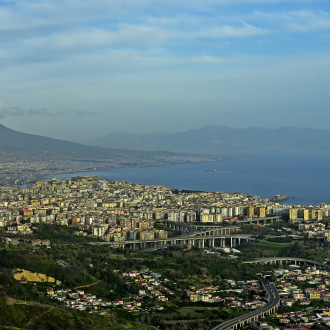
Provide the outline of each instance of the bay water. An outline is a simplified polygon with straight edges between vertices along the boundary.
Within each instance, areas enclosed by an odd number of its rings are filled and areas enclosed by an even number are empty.
[[[140,167],[109,169],[91,172],[83,172],[57,175],[57,177],[69,177],[92,174],[109,180],[128,181],[134,183],[153,185],[162,185],[181,190],[196,190],[212,192],[222,191],[227,192],[243,192],[264,197],[271,197],[277,194],[286,194],[291,198],[284,203],[306,205],[315,205],[323,203],[330,203],[330,153],[272,153],[270,154],[262,154],[252,157],[242,157],[215,162],[182,164],[154,167]]]

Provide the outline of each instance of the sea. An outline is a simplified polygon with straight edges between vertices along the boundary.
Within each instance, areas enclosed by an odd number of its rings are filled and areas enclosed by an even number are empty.
[[[271,153],[254,156],[244,156],[215,162],[189,163],[155,167],[137,167],[109,169],[90,172],[81,172],[57,175],[54,177],[71,177],[83,175],[95,175],[105,179],[123,181],[134,183],[150,185],[162,185],[181,190],[194,190],[210,192],[241,192],[264,197],[272,197],[277,194],[288,194],[289,199],[281,203],[307,205],[330,204],[330,153],[312,153]]]

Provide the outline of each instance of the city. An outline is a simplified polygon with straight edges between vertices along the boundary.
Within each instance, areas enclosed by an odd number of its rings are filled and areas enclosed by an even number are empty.
[[[62,1],[44,0],[0,0],[0,329],[67,330],[233,330],[330,329],[330,323],[330,97],[330,9],[328,0],[206,0],[202,1],[126,0]]]
[[[163,329],[190,328],[211,328],[228,320],[230,324],[238,317],[238,324],[245,327],[264,329],[288,328],[294,324],[306,326],[317,323],[329,327],[330,276],[329,249],[330,238],[329,217],[330,205],[323,204],[313,207],[285,204],[279,204],[278,200],[286,197],[263,198],[243,193],[212,193],[192,191],[181,191],[158,185],[153,186],[106,180],[96,176],[83,176],[70,178],[59,178],[28,184],[26,188],[3,188],[0,192],[0,222],[2,251],[14,255],[20,251],[48,259],[47,265],[31,263],[29,256],[23,263],[17,262],[10,272],[19,286],[37,285],[39,298],[43,302],[60,304],[81,313],[85,312],[108,318],[122,310],[130,314],[132,322],[153,324]],[[275,307],[268,308],[271,302],[260,276],[274,281],[278,300]],[[72,255],[87,253],[79,268],[84,276],[70,274],[76,262]],[[117,286],[103,281],[110,276],[116,278]],[[9,262],[1,265],[8,271]],[[195,260],[194,266],[186,258]],[[28,289],[25,297],[32,297]],[[312,243],[313,249],[305,248]],[[246,315],[244,322],[240,315]]]

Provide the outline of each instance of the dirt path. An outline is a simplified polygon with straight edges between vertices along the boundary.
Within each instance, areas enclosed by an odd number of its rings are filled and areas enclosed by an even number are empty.
[[[76,289],[85,288],[93,286],[101,282],[101,280],[99,280],[95,282],[87,285],[78,286],[73,289]]]
[[[8,305],[19,304],[24,305],[35,306],[47,308],[51,308],[54,306],[50,305],[41,303],[32,301],[29,301],[21,300],[13,298],[7,297],[6,300],[6,304]]]
[[[46,311],[40,314],[35,316],[31,319],[30,320],[29,322],[25,324],[23,328],[25,328],[32,325],[34,321],[48,313],[54,309],[56,307],[48,307],[50,308]]]
[[[26,301],[8,297],[6,299],[6,304],[9,305],[19,304],[20,305],[36,306],[40,307],[47,308],[47,310],[38,315],[37,315],[30,319],[28,323],[27,323],[21,328],[23,329],[27,327],[32,325],[35,320],[43,316],[53,310],[55,307],[53,306],[40,303],[31,301]],[[2,327],[10,329],[18,329],[20,328],[14,327],[0,325]]]

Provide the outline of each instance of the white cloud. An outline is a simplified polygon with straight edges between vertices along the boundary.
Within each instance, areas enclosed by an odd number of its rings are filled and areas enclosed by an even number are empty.
[[[196,33],[198,34],[196,35],[207,38],[215,38],[213,39],[222,38],[229,38],[246,37],[266,34],[268,31],[264,29],[258,28],[252,25],[248,24],[244,24],[241,26],[230,26],[228,25],[216,27],[212,27]]]
[[[227,25],[192,31],[179,31],[178,27],[174,29],[168,29],[158,26],[119,24],[117,31],[109,31],[98,28],[91,28],[74,32],[58,33],[44,37],[27,40],[25,45],[37,48],[64,49],[68,49],[115,46],[130,47],[135,47],[156,46],[172,40],[190,40],[193,38],[213,38],[211,39],[245,37],[265,34],[267,31],[245,23],[241,26],[231,26]]]
[[[65,118],[64,110],[54,112],[46,109],[64,109],[68,106],[73,109],[113,111],[117,108],[117,113],[99,120],[105,125],[110,122],[117,126],[116,117],[129,110],[133,119],[135,111],[141,112],[141,122],[146,108],[157,117],[160,112],[165,113],[169,108],[173,112],[184,113],[185,109],[224,108],[229,110],[244,108],[250,99],[250,109],[256,106],[266,110],[271,98],[274,110],[279,104],[278,91],[285,93],[290,90],[289,96],[295,109],[306,105],[299,100],[306,95],[314,74],[315,99],[325,100],[326,96],[324,90],[329,90],[327,47],[323,41],[329,28],[329,10],[325,9],[327,1],[309,0],[156,0],[95,0],[91,1],[71,0],[33,0],[17,1],[2,5],[0,0],[0,96],[10,107],[0,106],[4,120],[31,122],[37,127],[40,119],[47,125],[48,116],[61,127]],[[324,53],[323,63],[316,55],[321,48]],[[307,61],[318,64],[316,68],[307,68]],[[304,82],[305,86],[301,87],[304,75],[307,70],[309,75]],[[68,111],[70,118],[77,116],[78,112]],[[123,117],[124,124],[128,117],[125,113]],[[310,32],[318,32],[317,38]],[[282,101],[281,106],[286,107],[286,103]],[[96,121],[103,116],[95,116]],[[91,124],[86,120],[86,128]],[[284,82],[288,88],[281,87]]]
[[[313,32],[330,29],[330,13],[324,11],[302,10],[295,11],[271,12],[255,12],[248,17],[252,20],[258,20],[260,24],[266,24],[271,25],[274,32],[281,33],[285,30],[289,32]]]
[[[312,32],[321,30],[330,29],[330,17],[329,13],[321,12],[301,11],[296,12],[288,14],[288,26],[290,30],[297,32]]]
[[[189,60],[193,63],[210,64],[222,64],[226,61],[223,58],[211,56],[203,55],[204,56],[194,57],[188,60],[189,62]]]

